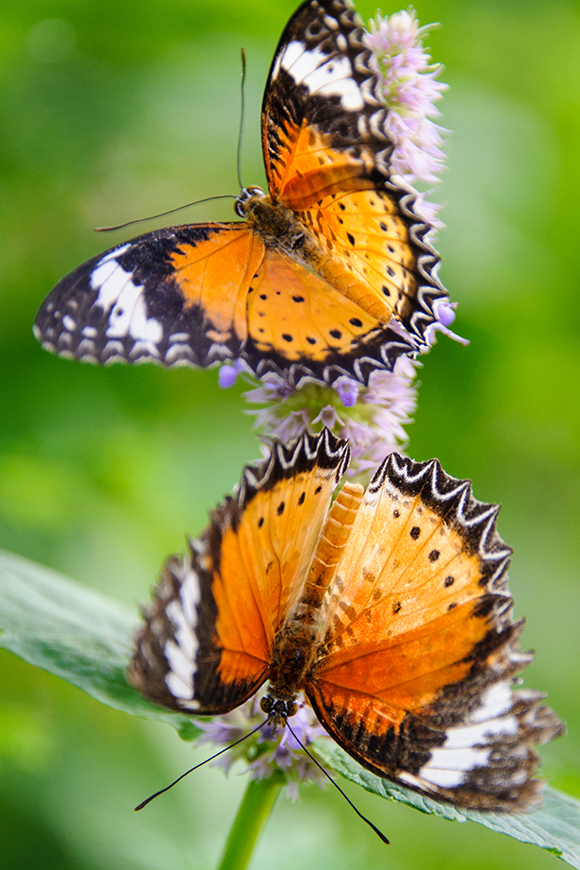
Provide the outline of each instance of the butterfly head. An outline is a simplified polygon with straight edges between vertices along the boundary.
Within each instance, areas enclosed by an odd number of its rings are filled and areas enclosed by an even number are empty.
[[[286,724],[288,718],[294,715],[298,712],[298,704],[294,698],[287,699],[277,698],[270,694],[266,694],[260,701],[260,708],[268,717],[268,722],[273,728],[275,733],[277,728]]]
[[[242,189],[235,202],[234,209],[237,215],[244,218],[253,207],[257,201],[263,199],[266,195],[264,191],[258,186],[253,185]]]

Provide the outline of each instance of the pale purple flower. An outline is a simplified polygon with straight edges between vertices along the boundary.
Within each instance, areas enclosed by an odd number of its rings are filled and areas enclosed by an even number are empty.
[[[326,405],[320,410],[319,414],[310,421],[311,428],[316,428],[319,423],[321,427],[327,428],[331,430],[336,429],[342,429],[346,423],[344,421],[339,415],[336,408],[332,405]]]
[[[212,762],[212,766],[221,767],[227,774],[237,760],[246,761],[246,769],[254,779],[265,779],[280,771],[285,775],[288,797],[295,801],[298,796],[298,783],[303,782],[315,782],[320,786],[324,785],[325,776],[304,752],[287,727],[279,727],[276,731],[268,723],[258,732],[221,755]],[[234,742],[250,732],[266,718],[260,707],[260,697],[264,693],[260,693],[233,711],[206,721],[202,720],[195,722],[204,733],[196,740],[199,745],[212,743],[217,750]],[[313,740],[326,735],[307,702],[299,695],[297,712],[289,721],[294,732],[311,753],[316,754]]]
[[[283,402],[292,394],[293,390],[289,383],[280,377],[274,374],[264,376],[259,387],[250,393],[246,393],[246,398],[252,397],[252,401],[256,403],[267,403],[277,401]]]
[[[228,389],[232,387],[236,382],[237,378],[240,373],[247,372],[248,368],[244,361],[240,359],[237,359],[232,362],[224,363],[220,368],[218,374],[218,383],[221,388]]]
[[[398,176],[409,186],[420,180],[430,184],[439,183],[438,175],[444,167],[445,154],[442,148],[442,134],[448,132],[432,120],[440,115],[435,105],[448,85],[436,80],[442,67],[433,64],[422,43],[423,38],[434,25],[420,27],[414,9],[383,17],[379,14],[369,22],[370,30],[365,33],[365,40],[372,52],[371,65],[380,78],[383,101],[388,109],[385,131],[395,146],[390,160],[393,175]],[[423,193],[417,207],[432,225],[437,225],[436,214],[437,206],[426,202]]]
[[[448,327],[455,321],[455,313],[454,308],[456,307],[456,303],[450,303],[444,299],[436,300],[433,306],[435,316],[442,326]]]
[[[333,386],[337,391],[344,407],[352,407],[357,401],[359,393],[359,383],[347,377],[341,377],[334,382]]]
[[[434,301],[433,306],[434,322],[428,325],[425,331],[425,338],[430,346],[436,341],[436,332],[441,332],[451,339],[465,346],[469,344],[469,340],[466,339],[453,332],[449,327],[455,321],[455,310],[457,303],[451,303],[447,299],[441,298]]]
[[[433,192],[431,190],[426,193],[415,191],[415,199],[413,208],[418,217],[422,219],[429,224],[435,229],[441,229],[444,225],[439,218],[438,214],[441,209],[441,205],[425,198]]]
[[[400,356],[392,373],[378,370],[372,373],[367,387],[343,376],[331,386],[313,383],[307,383],[297,389],[281,378],[270,376],[259,386],[244,394],[250,405],[261,406],[248,411],[256,417],[254,427],[262,441],[265,454],[275,438],[287,442],[298,437],[306,429],[316,433],[327,427],[339,438],[349,438],[352,457],[351,465],[347,473],[351,477],[371,470],[391,452],[402,449],[408,440],[404,427],[411,422],[416,406],[416,367],[420,364]]]

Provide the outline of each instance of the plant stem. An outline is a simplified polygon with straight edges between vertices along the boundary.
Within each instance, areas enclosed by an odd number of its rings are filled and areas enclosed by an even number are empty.
[[[219,870],[245,870],[250,860],[259,836],[272,811],[283,782],[282,778],[273,775],[267,779],[259,780],[251,779],[249,782],[228,837],[222,859],[219,866]]]

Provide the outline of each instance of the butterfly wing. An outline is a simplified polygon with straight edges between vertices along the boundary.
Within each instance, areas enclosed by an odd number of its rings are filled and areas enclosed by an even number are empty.
[[[378,318],[368,314],[364,306],[346,297],[333,287],[280,249],[267,248],[262,267],[254,279],[248,301],[248,338],[241,355],[260,377],[271,371],[283,377],[297,387],[303,378],[332,383],[340,376],[353,376],[366,383],[370,372],[378,367],[391,369],[399,355],[414,350],[408,340],[393,330],[383,328]]]
[[[393,145],[386,131],[387,113],[358,15],[348,0],[311,0],[302,5],[288,23],[275,53],[265,93],[262,114],[262,143],[271,198],[293,211],[329,254],[319,273],[386,327],[392,316],[402,323],[418,350],[429,343],[436,317],[434,310],[447,295],[436,275],[439,257],[427,239],[432,226],[418,213],[415,193],[394,179],[390,163]]]
[[[258,376],[274,371],[297,385],[304,376],[332,382],[339,376],[353,373],[363,381],[376,365],[376,357],[381,351],[390,366],[400,353],[410,349],[409,344],[394,333],[387,344],[379,322],[316,275],[306,270],[281,250],[267,247],[259,235],[244,222],[226,224],[205,224],[167,228],[142,236],[93,258],[63,279],[45,300],[36,316],[35,333],[44,347],[60,355],[102,364],[120,361],[134,363],[153,361],[168,367],[184,365],[204,367],[230,358],[241,357]],[[335,328],[336,321],[346,323],[340,331]],[[359,347],[358,336],[365,337]]]
[[[532,778],[538,760],[532,746],[562,733],[563,726],[549,708],[537,705],[542,695],[530,690],[512,691],[513,676],[531,661],[533,655],[521,653],[517,640],[523,624],[512,621],[506,571],[511,551],[494,530],[498,506],[480,503],[472,497],[469,483],[446,476],[436,460],[419,464],[394,454],[381,466],[366,493],[322,608],[322,650],[306,690],[320,721],[341,746],[367,768],[429,795],[460,805],[484,809],[521,809],[537,800],[540,783]]]
[[[187,225],[157,230],[114,248],[88,261],[62,280],[43,302],[35,320],[35,334],[44,347],[60,355],[97,363],[154,361],[166,366],[190,365],[203,367],[224,359],[238,356],[247,336],[247,296],[251,281],[263,262],[265,244],[245,222]]]
[[[317,438],[306,434],[288,448],[276,441],[269,459],[246,468],[236,498],[226,498],[212,515],[210,525],[184,559],[171,558],[166,565],[144,625],[138,636],[129,675],[132,685],[154,702],[173,709],[202,714],[226,713],[250,697],[269,675],[273,638],[293,601],[299,597],[333,491],[348,461],[348,445],[326,432]]]

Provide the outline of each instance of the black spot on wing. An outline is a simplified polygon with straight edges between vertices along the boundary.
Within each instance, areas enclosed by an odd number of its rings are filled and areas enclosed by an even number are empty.
[[[239,354],[260,379],[271,372],[283,378],[297,388],[305,381],[315,381],[332,385],[341,376],[347,376],[368,385],[370,375],[377,370],[392,371],[400,355],[415,356],[415,345],[404,337],[403,332],[387,326],[360,333],[345,347],[338,348],[330,343],[321,351],[320,342],[315,336],[305,336],[306,344],[316,350],[316,359],[310,358],[306,346],[302,358],[297,360],[289,355],[292,343],[284,338],[276,344],[259,344],[249,335]]]

